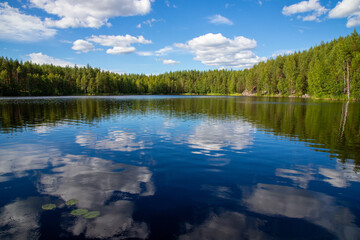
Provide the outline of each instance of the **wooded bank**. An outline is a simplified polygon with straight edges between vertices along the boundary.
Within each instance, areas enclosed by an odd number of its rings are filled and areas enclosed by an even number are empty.
[[[238,70],[180,71],[148,76],[143,74],[119,74],[88,66],[84,67],[63,67],[51,65],[40,65],[29,62],[23,62],[4,57],[0,57],[0,96],[49,96],[89,94],[94,95],[109,94],[113,95],[124,94],[249,94],[263,95],[298,96],[308,95],[312,97],[348,99],[360,99],[360,35],[355,31],[347,37],[341,37],[330,42],[321,44],[304,51],[277,57],[255,65],[250,69]]]

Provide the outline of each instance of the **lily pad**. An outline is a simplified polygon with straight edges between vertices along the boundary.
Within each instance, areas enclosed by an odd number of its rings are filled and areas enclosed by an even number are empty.
[[[42,205],[42,209],[47,210],[51,210],[57,207],[56,206],[55,204],[44,204],[46,205]]]
[[[84,215],[84,214],[88,213],[88,210],[86,209],[74,209],[76,210],[72,210],[70,214],[76,216]]]
[[[71,199],[65,202],[67,203],[64,203],[68,206],[71,206],[76,204],[78,201],[77,199]]]
[[[98,211],[93,211],[89,212],[82,216],[86,219],[91,219],[96,217],[100,215],[100,212]]]

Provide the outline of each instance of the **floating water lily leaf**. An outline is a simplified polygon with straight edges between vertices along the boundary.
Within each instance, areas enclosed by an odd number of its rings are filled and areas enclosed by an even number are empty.
[[[55,204],[44,204],[46,205],[42,205],[42,209],[47,210],[51,210],[57,207],[56,206]]]
[[[100,215],[100,212],[98,211],[93,211],[89,212],[82,216],[86,219],[91,219],[96,217]]]
[[[73,216],[78,216],[83,215],[89,212],[88,211],[87,209],[74,209],[76,210],[72,210],[70,214],[75,215]]]
[[[71,199],[65,202],[67,203],[64,203],[68,206],[71,206],[76,204],[78,201],[77,199]]]

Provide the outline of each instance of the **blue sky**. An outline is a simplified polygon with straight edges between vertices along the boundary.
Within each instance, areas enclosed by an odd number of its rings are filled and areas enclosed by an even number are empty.
[[[289,1],[273,0],[205,0],[154,0],[14,0],[0,3],[0,43],[1,55],[26,61],[30,60],[37,63],[52,63],[58,65],[87,65],[121,73],[133,73],[156,74],[170,71],[194,69],[202,70],[215,69],[242,69],[280,54],[284,54],[300,50],[347,35],[360,26],[360,0],[327,1],[313,0],[303,1],[293,0]]]

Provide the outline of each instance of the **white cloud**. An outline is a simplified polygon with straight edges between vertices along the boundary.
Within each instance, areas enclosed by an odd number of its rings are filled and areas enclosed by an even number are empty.
[[[304,16],[303,19],[303,21],[317,21],[318,19],[316,15],[307,15],[309,16]]]
[[[350,16],[360,11],[360,0],[344,0],[342,1],[337,3],[336,7],[329,12],[329,17],[332,18],[342,18]]]
[[[164,56],[168,54],[170,52],[174,51],[174,50],[171,46],[167,46],[159,50],[155,51],[151,52],[153,51],[146,51],[138,52],[137,54],[141,56]]]
[[[178,7],[174,4],[170,5],[172,4],[167,0],[165,0],[165,3],[167,7],[171,7],[176,8]]]
[[[360,26],[360,0],[343,0],[336,5],[336,7],[329,12],[329,18],[348,18],[348,21],[346,26],[349,28],[357,26]]]
[[[143,56],[152,56],[155,54],[153,52],[149,51],[140,51],[142,52],[137,52],[138,55]]]
[[[78,51],[84,52],[86,53],[90,51],[94,51],[95,49],[93,44],[87,41],[79,39],[80,40],[76,40],[73,44],[73,45],[72,49]]]
[[[140,28],[144,25],[150,25],[148,26],[152,27],[152,24],[155,22],[159,21],[159,20],[152,18],[153,19],[149,19],[147,20],[142,22],[142,24],[139,24],[138,23],[137,28]]]
[[[88,40],[99,44],[103,46],[127,46],[136,43],[145,44],[149,44],[153,42],[149,40],[147,40],[142,36],[136,37],[126,34],[125,36],[117,35],[118,36],[112,35],[104,35],[94,36],[94,35],[90,38]]]
[[[93,36],[84,40],[80,39],[74,42],[73,49],[85,52],[92,50],[94,50],[94,46],[91,42],[99,44],[103,46],[112,47],[106,50],[106,53],[111,54],[126,54],[131,53],[136,51],[136,48],[131,44],[149,44],[153,42],[151,40],[147,40],[142,36],[135,37],[128,34],[124,36],[119,35],[115,36],[116,35],[105,35]],[[77,49],[75,49],[75,44]]]
[[[3,2],[5,3],[0,3],[0,39],[7,39],[19,41],[36,41],[52,37],[56,34],[56,30],[45,26],[44,22],[38,17],[24,14],[19,11],[19,9],[11,7],[7,2]]]
[[[310,0],[308,1],[304,1],[288,6],[284,6],[282,12],[284,15],[289,16],[296,14],[309,13],[311,14],[305,16],[301,15],[297,16],[302,19],[304,21],[320,21],[319,17],[327,13],[329,11],[319,3],[319,0]]]
[[[55,20],[47,17],[46,22],[48,26],[54,26],[59,28],[78,27],[87,27],[98,28],[104,25],[108,25],[108,19],[112,17],[125,16],[145,15],[151,11],[151,4],[152,0],[106,0],[100,2],[96,0],[84,0],[80,1],[66,0],[30,0],[32,7],[41,8],[50,14],[55,15],[61,19],[59,20]]]
[[[347,25],[345,25],[349,28],[357,26],[360,26],[360,12],[356,15],[352,16],[349,18],[348,19]]]
[[[229,25],[233,25],[233,22],[227,18],[218,14],[216,15],[215,15],[208,17],[210,23],[216,24],[217,25],[222,24]]]
[[[358,13],[358,14],[349,18],[347,23],[346,26],[346,27],[350,28],[353,27],[360,26],[360,13]]]
[[[115,54],[113,55],[120,54],[128,54],[136,51],[136,48],[131,46],[127,47],[129,46],[124,46],[122,47],[114,47],[105,51],[107,52],[105,53],[110,54]]]
[[[163,64],[170,65],[174,65],[179,63],[181,62],[170,59],[163,59],[162,62]]]
[[[159,50],[155,51],[155,53],[157,56],[161,56],[165,55],[169,52],[173,51],[173,48],[169,46],[167,46]]]
[[[225,37],[219,33],[217,34],[209,33],[193,39],[184,44],[182,43],[175,43],[174,46],[180,48],[186,49],[196,56],[195,57],[194,60],[200,61],[204,64],[208,66],[220,67],[229,68],[248,68],[261,61],[265,61],[267,58],[256,56],[251,50],[255,48],[258,45],[254,39],[249,39],[242,36],[235,36],[233,40]]]
[[[34,63],[41,64],[51,64],[64,67],[67,66],[74,66],[75,64],[70,62],[55,58],[49,56],[41,53],[41,52],[37,53],[32,53],[28,55],[30,57],[30,61]]]
[[[289,16],[295,14],[308,12],[315,11],[319,11],[322,9],[324,9],[324,7],[322,7],[318,0],[311,0],[307,1],[303,1],[289,6],[285,6],[282,11],[283,14]]]

